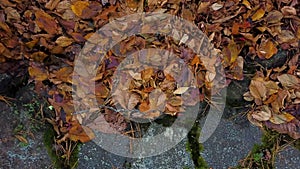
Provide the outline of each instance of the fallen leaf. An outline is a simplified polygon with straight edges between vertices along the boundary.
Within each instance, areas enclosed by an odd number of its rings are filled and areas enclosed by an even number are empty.
[[[297,15],[296,9],[293,7],[289,6],[285,6],[281,8],[281,11],[284,16],[295,15]]]
[[[278,50],[277,51],[276,45],[271,41],[273,40],[268,39],[266,40],[262,40],[260,45],[257,51],[257,56],[258,54],[259,58],[264,59],[269,59],[274,55],[276,54]]]
[[[43,68],[35,64],[32,64],[29,68],[28,66],[28,70],[30,77],[38,81],[42,81],[47,79],[48,77],[48,72]]]
[[[82,15],[83,10],[87,8],[89,6],[89,2],[87,1],[78,1],[76,2],[72,5],[71,6],[72,11],[73,11],[76,16],[81,17]]]
[[[267,89],[262,80],[257,80],[253,79],[255,80],[251,80],[249,88],[250,90],[251,95],[256,99],[258,99],[264,101],[267,97]]]
[[[270,119],[271,122],[275,124],[280,124],[287,123],[293,120],[294,118],[295,120],[295,117],[288,113],[285,113],[285,112],[281,114],[274,113]]]
[[[66,47],[72,44],[73,43],[73,39],[63,36],[61,36],[57,38],[55,42],[57,44],[62,47]]]
[[[79,141],[83,143],[90,141],[94,138],[95,138],[95,134],[94,133],[90,128],[86,126],[82,126],[77,122],[72,122],[72,124],[70,130],[68,131],[69,137],[71,140],[75,141]]]
[[[276,10],[272,10],[274,11],[269,12],[265,19],[267,23],[272,24],[280,22],[283,17],[283,14],[280,12]]]
[[[289,74],[283,74],[279,76],[277,76],[277,78],[283,86],[284,88],[289,89],[293,89],[291,88],[298,89],[299,89],[300,85],[300,78],[297,77],[293,75]]]
[[[179,94],[180,95],[186,92],[189,88],[190,87],[181,87],[177,89],[172,93],[175,94]]]
[[[213,4],[212,4],[211,8],[215,11],[216,11],[222,8],[223,6],[223,4],[215,3]]]
[[[58,26],[54,18],[48,14],[41,10],[39,10],[35,12],[36,20],[35,20],[37,25],[38,25],[39,28],[45,30],[47,33],[52,34],[56,34],[58,31]]]
[[[299,130],[300,126],[300,121],[296,119],[293,120],[287,123],[279,124],[274,124],[270,122],[267,121],[264,123],[266,127],[274,130],[280,133],[287,134],[293,138],[295,139],[299,139],[300,138],[300,134]]]
[[[24,143],[28,144],[28,142],[26,138],[20,135],[15,135],[16,138],[20,141]]]
[[[252,18],[251,16],[252,21],[256,21],[260,19],[264,16],[265,12],[266,11],[262,8],[260,8],[253,14]]]
[[[248,0],[243,0],[242,3],[244,5],[249,9],[251,9],[251,5]]]
[[[280,34],[277,36],[278,40],[278,41],[280,44],[285,43],[291,43],[295,41],[296,39],[295,35],[290,31],[288,30],[282,30]]]
[[[260,121],[266,121],[270,119],[272,115],[272,113],[268,106],[264,105],[263,105],[261,109],[262,110],[258,110],[254,112],[253,111],[252,117],[257,120]]]

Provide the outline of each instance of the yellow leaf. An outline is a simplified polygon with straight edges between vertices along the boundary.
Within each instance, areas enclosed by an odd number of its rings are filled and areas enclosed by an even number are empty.
[[[240,51],[239,51],[237,46],[235,42],[234,41],[230,41],[230,42],[227,47],[222,50],[222,52],[224,56],[225,65],[227,66],[232,64],[237,58]]]
[[[262,8],[260,8],[254,13],[255,14],[251,17],[252,21],[256,21],[260,19],[264,16],[265,12],[266,11]]]
[[[71,4],[71,8],[75,15],[79,17],[82,15],[83,10],[89,6],[89,2],[87,1],[79,1],[75,2],[72,6]]]
[[[251,9],[251,4],[247,1],[249,0],[243,0],[242,3],[244,5],[249,9]]]

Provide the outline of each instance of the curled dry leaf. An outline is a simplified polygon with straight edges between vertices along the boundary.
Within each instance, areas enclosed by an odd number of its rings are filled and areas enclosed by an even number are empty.
[[[254,100],[254,99],[250,92],[249,91],[243,94],[243,96],[244,100],[249,101],[249,102]]]
[[[266,121],[270,119],[272,115],[272,113],[268,106],[264,105],[261,107],[261,110],[254,111],[252,114],[252,117],[257,120],[260,121]]]
[[[281,11],[284,16],[295,15],[297,15],[296,9],[294,7],[288,6],[283,6],[285,7],[281,8]]]
[[[83,126],[82,126],[78,123],[77,122],[75,126],[73,122],[73,124],[71,128],[68,133],[70,135],[68,135],[71,140],[75,141],[79,141],[83,143],[87,142],[93,139],[94,137],[95,139],[95,135],[94,133],[89,127]]]
[[[277,77],[277,78],[283,86],[284,88],[289,89],[293,89],[291,88],[298,89],[300,88],[300,78],[297,77],[297,76],[289,74],[283,74]]]
[[[24,137],[20,135],[15,135],[16,138],[20,141],[26,144],[28,144],[28,140]]]

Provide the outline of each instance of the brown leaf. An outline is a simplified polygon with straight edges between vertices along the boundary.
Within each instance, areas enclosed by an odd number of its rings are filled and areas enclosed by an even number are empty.
[[[284,87],[287,89],[293,89],[291,88],[298,89],[299,89],[300,85],[300,79],[297,77],[293,75],[289,74],[283,74],[279,76],[277,76],[277,78],[283,86]]]
[[[77,122],[72,122],[71,128],[70,129],[68,133],[69,134],[69,138],[74,141],[79,141],[83,143],[87,142],[93,139],[94,138],[95,138],[94,132],[88,127],[84,126],[82,126]]]
[[[242,3],[244,5],[249,9],[251,9],[251,5],[248,0],[243,0]]]
[[[45,30],[47,33],[52,34],[57,34],[58,26],[54,18],[48,14],[41,10],[39,10],[35,12],[36,20],[35,20],[37,25],[38,25],[39,28]]]
[[[274,11],[269,12],[265,19],[267,23],[271,24],[280,22],[283,17],[283,14],[280,12],[276,10],[272,10]]]
[[[154,71],[154,69],[152,68],[146,68],[148,69],[144,69],[141,73],[141,78],[145,81],[149,81],[153,75]]]
[[[287,97],[289,93],[287,92],[289,91],[283,90],[279,90],[277,94],[277,97],[275,101],[271,102],[271,104],[273,112],[278,113],[280,112],[280,109],[284,108],[284,104],[285,100]]]
[[[293,120],[287,123],[279,124],[274,124],[270,122],[265,122],[266,127],[270,128],[271,129],[275,130],[280,133],[287,134],[293,138],[295,139],[299,139],[300,137],[300,131],[299,133],[300,125],[300,121],[296,119]]]
[[[110,90],[102,83],[97,83],[99,84],[95,84],[95,92],[96,96],[100,97],[101,98],[107,98],[110,92]]]
[[[142,112],[147,112],[150,108],[150,106],[148,102],[144,101],[140,103],[142,104],[139,105],[139,110]]]
[[[291,43],[295,41],[296,39],[295,35],[290,31],[288,30],[282,30],[280,34],[278,36],[278,41],[280,44],[285,43]]]
[[[48,77],[48,72],[43,68],[36,64],[32,64],[29,68],[28,66],[28,71],[30,76],[36,80],[38,81],[42,81],[47,79]]]
[[[51,10],[51,11],[56,8],[56,7],[60,1],[61,0],[50,0],[46,3],[45,8],[50,10]]]
[[[267,89],[262,79],[253,79],[253,81],[252,79],[249,87],[251,95],[256,99],[262,100],[264,101],[267,97]]]
[[[24,143],[28,144],[28,142],[26,138],[20,135],[15,135],[16,138],[20,141]]]
[[[73,43],[73,39],[63,36],[61,36],[57,38],[55,42],[57,44],[62,47],[66,47],[72,44]]]
[[[43,62],[43,60],[47,57],[49,56],[45,53],[41,51],[37,52],[35,52],[30,55],[30,59],[33,59],[33,61],[42,62]]]

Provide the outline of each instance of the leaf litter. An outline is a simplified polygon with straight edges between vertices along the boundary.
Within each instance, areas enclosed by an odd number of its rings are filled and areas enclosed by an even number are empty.
[[[121,1],[110,0],[106,1],[63,1],[53,0],[47,1],[39,0],[30,2],[14,1],[3,1],[0,5],[0,62],[4,63],[14,59],[20,62],[29,61],[28,70],[31,82],[35,83],[37,92],[41,94],[47,93],[48,101],[55,109],[55,116],[46,120],[53,125],[57,135],[55,139],[57,143],[68,142],[68,140],[86,142],[94,138],[94,134],[91,129],[98,130],[108,133],[120,132],[127,133],[131,122],[126,119],[125,114],[135,118],[148,119],[154,119],[164,114],[175,116],[184,111],[184,107],[195,105],[198,100],[203,101],[210,97],[211,81],[215,78],[216,72],[215,66],[220,63],[224,67],[228,83],[234,80],[244,80],[243,70],[247,60],[257,59],[264,60],[272,59],[281,50],[287,51],[288,60],[283,66],[270,68],[264,70],[256,69],[257,73],[251,80],[248,92],[244,94],[244,100],[254,103],[253,109],[248,113],[248,119],[255,125],[269,128],[288,135],[295,139],[300,139],[300,117],[299,113],[300,95],[299,47],[300,31],[299,5],[298,1],[275,1],[271,0],[261,1],[256,0],[228,1],[184,1],[169,0],[163,1],[153,0],[148,2],[131,0]],[[73,70],[75,57],[92,34],[111,20],[136,12],[164,12],[182,17],[196,24],[208,37],[222,57],[218,61],[205,58],[200,58],[184,47],[185,38],[178,42],[166,37],[154,35],[138,35],[127,38],[118,44],[116,48],[109,51],[104,62],[100,64],[95,79],[85,79],[74,74]],[[128,70],[123,72],[123,84],[130,78],[129,86],[119,86],[120,91],[116,91],[111,96],[118,96],[114,101],[109,94],[113,87],[111,77],[125,55],[149,47],[176,51],[177,56],[184,60],[189,66],[197,80],[197,86],[191,87],[184,86],[178,87],[175,79],[169,74],[168,70],[177,65],[171,62],[168,67],[162,69],[144,67],[143,71],[137,72],[129,65]],[[91,104],[81,105],[85,110],[80,113],[74,111],[73,104],[88,103],[94,96],[101,107],[95,109]],[[148,56],[154,65],[163,62],[167,63],[166,58],[158,56],[152,57]],[[72,85],[77,87],[76,96],[83,101],[79,103],[72,101]],[[84,92],[89,90],[89,84],[96,82],[96,96]],[[187,82],[190,78],[183,75],[176,76]],[[193,100],[185,101],[185,94],[192,96]],[[143,61],[138,59],[133,66],[142,65]],[[203,62],[211,66],[209,71],[205,69]],[[115,108],[115,103],[121,107],[122,111]],[[200,96],[193,95],[196,90],[200,92]],[[81,74],[89,74],[86,70],[82,69]],[[16,136],[20,141],[27,142],[23,138]],[[129,24],[122,29],[130,29]],[[121,90],[130,90],[129,94]],[[1,101],[7,101],[5,97]]]

